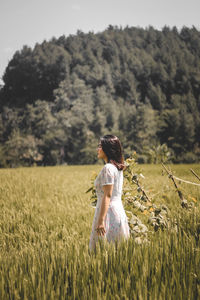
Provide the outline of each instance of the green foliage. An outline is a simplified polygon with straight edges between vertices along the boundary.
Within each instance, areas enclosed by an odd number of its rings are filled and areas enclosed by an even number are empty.
[[[33,50],[26,46],[25,45],[21,51],[17,51],[9,63],[4,74],[3,78],[5,85],[3,88],[3,104],[7,105],[24,107],[28,103],[32,103],[39,99],[44,99],[50,101],[53,99],[53,90],[58,87],[58,85],[65,77],[68,72],[67,71],[69,67],[70,57],[63,48],[52,43],[44,41],[41,45],[37,44]]]
[[[14,130],[5,145],[6,157],[6,165],[9,166],[15,167],[21,165],[28,165],[28,166],[32,165],[37,162],[42,160],[43,156],[39,153],[38,147],[39,143],[35,137],[31,135],[23,136],[20,134],[19,130]]]
[[[0,167],[3,168],[1,167],[6,167],[7,166],[6,159],[6,153],[5,146],[1,144],[0,145]]]
[[[153,147],[149,149],[147,148],[145,152],[145,153],[147,157],[147,162],[149,163],[158,164],[165,163],[169,163],[172,161],[173,157],[172,151],[168,148],[166,144],[161,144],[163,145],[158,145]]]
[[[165,204],[163,203],[156,204],[155,199],[151,196],[149,196],[141,182],[145,178],[141,171],[137,165],[137,158],[135,152],[131,157],[126,160],[126,164],[127,166],[124,172],[125,181],[122,198],[125,206],[126,212],[129,218],[129,222],[130,232],[135,241],[140,244],[148,241],[151,236],[152,232],[151,228],[153,225],[154,231],[158,231],[160,229],[164,230],[165,228],[169,229],[173,221],[169,219],[169,210]]]
[[[185,27],[178,31],[176,27],[170,28],[166,26],[160,31],[150,27],[146,29],[131,27],[121,28],[110,26],[105,31],[95,34],[78,31],[76,35],[65,36],[38,44],[32,49],[25,45],[21,51],[17,51],[8,64],[3,77],[4,85],[0,90],[0,144],[5,145],[11,137],[13,130],[19,130],[21,136],[32,136],[39,141],[37,147],[43,158],[36,163],[45,165],[60,164],[83,164],[95,162],[95,150],[96,140],[105,133],[113,133],[122,138],[126,157],[134,150],[138,153],[140,162],[146,162],[154,160],[145,155],[145,148],[154,149],[159,145],[165,144],[173,154],[173,162],[199,162],[200,136],[200,108],[199,104],[200,84],[200,35],[198,29]],[[5,162],[8,158],[6,152],[1,152],[2,158]],[[20,159],[17,164],[21,163]]]

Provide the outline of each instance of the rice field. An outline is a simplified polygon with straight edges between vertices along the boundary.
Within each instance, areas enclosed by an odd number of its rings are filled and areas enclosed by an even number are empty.
[[[90,195],[84,192],[91,186],[91,177],[94,172],[98,172],[103,166],[70,166],[0,169],[0,299],[38,299],[128,299],[200,299],[200,242],[199,238],[200,230],[200,187],[177,182],[188,201],[194,202],[194,207],[190,210],[183,209],[180,205],[180,201],[171,181],[164,173],[160,165],[141,165],[140,169],[145,178],[143,184],[155,203],[164,203],[170,208],[172,218],[176,218],[177,230],[171,230],[159,231],[153,234],[149,242],[139,245],[131,238],[126,242],[114,245],[105,245],[99,244],[95,253],[90,253],[88,247],[94,213],[94,209],[91,205]],[[191,174],[190,167],[200,176],[200,165],[172,165],[171,168],[176,176],[198,183],[197,179]]]

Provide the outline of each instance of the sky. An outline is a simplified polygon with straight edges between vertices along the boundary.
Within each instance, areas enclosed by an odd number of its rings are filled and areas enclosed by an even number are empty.
[[[32,47],[37,43],[41,43],[44,39],[49,40],[53,37],[57,38],[62,35],[76,34],[77,30],[85,32],[93,31],[94,33],[104,31],[109,25],[142,27],[145,28],[151,25],[155,28],[160,30],[166,25],[170,27],[176,26],[179,30],[184,26],[190,27],[194,26],[200,31],[200,20],[199,16],[200,6],[200,0],[120,0],[0,0],[0,84],[2,84],[2,77],[6,67],[16,51],[22,49],[24,45]]]

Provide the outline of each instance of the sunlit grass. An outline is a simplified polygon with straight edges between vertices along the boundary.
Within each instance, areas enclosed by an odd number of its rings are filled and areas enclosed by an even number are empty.
[[[154,199],[155,203],[164,203],[177,214],[178,232],[157,232],[149,243],[142,245],[136,245],[131,238],[128,243],[122,243],[115,248],[109,246],[105,249],[97,248],[97,253],[90,254],[88,247],[94,211],[90,204],[89,195],[84,192],[90,187],[90,179],[93,172],[98,172],[103,166],[73,166],[6,169],[0,170],[0,289],[0,299],[164,299],[197,299],[200,295],[200,250],[199,245],[200,219],[199,215],[200,188],[184,184],[178,185],[196,206],[192,211],[180,210],[180,201],[171,181],[163,172],[161,166],[141,165],[140,170],[145,177],[143,184],[150,196]],[[192,181],[198,182],[188,169],[192,168],[200,175],[200,165],[194,165],[172,165],[171,167],[176,176]]]

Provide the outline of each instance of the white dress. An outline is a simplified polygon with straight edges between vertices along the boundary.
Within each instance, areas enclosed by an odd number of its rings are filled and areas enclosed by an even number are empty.
[[[90,250],[94,249],[97,241],[100,239],[104,240],[105,238],[109,242],[113,242],[119,240],[123,238],[128,239],[130,235],[127,216],[126,216],[124,208],[121,200],[123,181],[123,171],[119,171],[113,164],[107,163],[100,172],[96,179],[94,183],[96,191],[97,197],[97,204],[95,209],[95,213],[92,226],[92,230],[90,238],[89,246]],[[102,199],[104,194],[103,187],[105,185],[113,185],[113,190],[109,206],[104,222],[106,232],[104,236],[99,236],[95,230],[97,227],[101,206]]]

